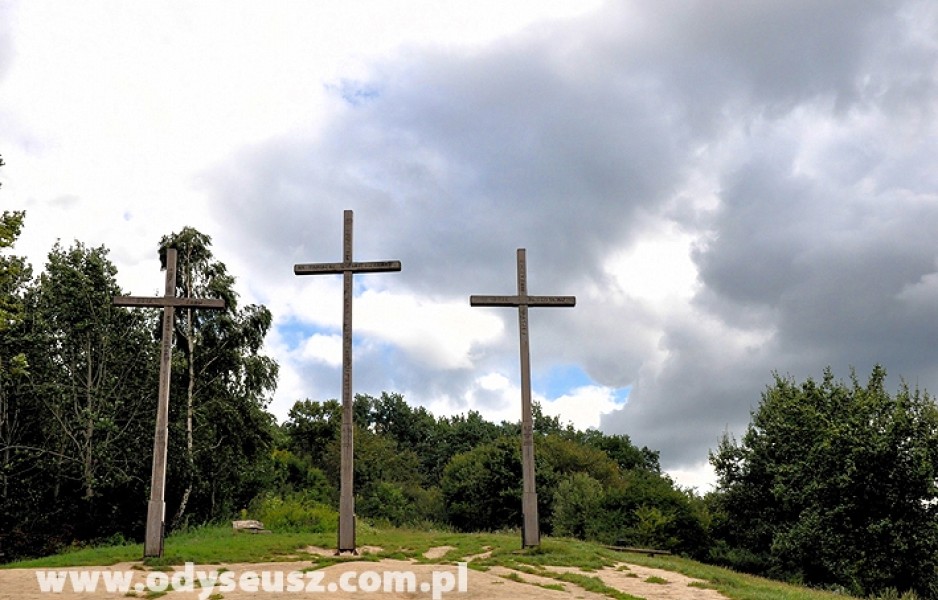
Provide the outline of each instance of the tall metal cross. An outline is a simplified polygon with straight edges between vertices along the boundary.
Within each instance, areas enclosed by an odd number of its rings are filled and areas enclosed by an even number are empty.
[[[298,264],[293,267],[295,275],[343,274],[343,346],[342,409],[339,526],[337,552],[356,552],[354,510],[353,469],[353,425],[352,370],[352,325],[353,273],[394,272],[401,270],[401,261],[357,262],[352,261],[353,233],[353,210],[344,210],[343,242],[343,261],[339,263],[322,263]]]
[[[163,308],[164,312],[163,316],[159,384],[158,398],[151,480],[151,490],[147,513],[144,557],[162,557],[165,525],[165,492],[167,457],[169,397],[170,393],[171,358],[175,307],[214,309],[225,309],[225,300],[176,297],[176,274],[177,252],[176,248],[166,248],[166,268],[164,296],[158,297],[119,296],[112,299],[112,305],[134,307]]]
[[[575,306],[576,300],[575,296],[532,296],[527,294],[527,282],[525,248],[517,249],[517,296],[492,296],[474,295],[470,296],[470,306],[517,306],[519,315],[521,378],[522,428],[523,523],[522,538],[522,547],[538,546],[540,540],[538,520],[537,495],[535,485],[534,440],[531,400],[528,312],[528,307],[552,306],[567,307]]]

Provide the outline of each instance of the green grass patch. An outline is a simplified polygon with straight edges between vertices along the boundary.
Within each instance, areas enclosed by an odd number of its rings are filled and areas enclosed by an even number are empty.
[[[651,576],[643,580],[647,583],[658,584],[667,584],[670,582],[662,577],[656,576]]]
[[[229,526],[216,525],[196,528],[188,531],[171,534],[164,542],[164,557],[143,559],[143,565],[152,570],[163,570],[189,562],[208,564],[243,562],[261,562],[309,559],[310,555],[300,551],[311,544],[328,547],[335,545],[335,533],[300,533],[288,532],[259,535],[236,532]],[[143,544],[123,545],[79,549],[56,555],[6,564],[0,568],[53,568],[83,566],[108,566],[123,562],[142,561]]]
[[[813,589],[740,573],[724,568],[706,564],[677,556],[665,556],[649,557],[643,554],[619,553],[621,560],[636,564],[679,573],[706,582],[698,586],[716,590],[733,600],[843,600],[850,597],[842,594]]]
[[[511,572],[511,573],[500,575],[502,578],[520,583],[528,583],[516,572]]]
[[[640,598],[615,589],[605,584],[602,580],[597,577],[572,573],[550,573],[550,577],[569,583],[576,585],[587,591],[605,595],[618,600],[645,600]]]
[[[707,589],[716,590],[717,588],[715,585],[707,582],[694,581],[687,584],[688,587],[692,587],[700,589]]]
[[[538,587],[545,589],[553,590],[558,591],[562,592],[567,590],[563,585],[558,583],[556,584],[540,584],[539,582]]]

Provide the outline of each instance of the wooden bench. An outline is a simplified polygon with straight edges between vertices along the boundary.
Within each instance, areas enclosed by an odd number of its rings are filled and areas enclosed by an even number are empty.
[[[641,554],[645,554],[651,557],[658,555],[671,555],[671,551],[666,550],[632,547],[623,545],[622,542],[618,542],[614,545],[605,546],[606,548],[618,551],[636,553]]]

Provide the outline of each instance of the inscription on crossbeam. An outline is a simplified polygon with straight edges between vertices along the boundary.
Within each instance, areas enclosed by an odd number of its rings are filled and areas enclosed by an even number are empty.
[[[150,307],[154,306],[163,307],[169,306],[176,307],[188,307],[211,308],[222,309],[226,307],[225,301],[221,299],[208,299],[176,297],[152,297],[130,296],[120,296],[112,298],[112,303],[117,306],[140,307]]]
[[[393,272],[401,270],[401,261],[375,261],[373,262],[329,263],[298,264],[294,266],[294,272],[296,275],[319,274],[353,272],[357,273],[370,272]]]
[[[469,297],[471,306],[520,306],[524,305],[531,306],[575,306],[577,299],[573,296],[496,296],[474,295]]]

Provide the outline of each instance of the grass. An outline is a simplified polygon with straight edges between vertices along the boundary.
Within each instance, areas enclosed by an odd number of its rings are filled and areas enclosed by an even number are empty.
[[[649,557],[645,555],[615,551],[596,544],[565,538],[544,538],[539,548],[520,548],[520,536],[517,532],[465,534],[446,531],[414,530],[389,527],[380,528],[361,523],[356,535],[358,546],[380,546],[381,552],[363,556],[318,556],[302,551],[307,546],[335,548],[335,533],[299,533],[277,532],[261,535],[237,533],[227,526],[208,526],[172,534],[166,539],[164,557],[142,561],[147,569],[164,569],[189,562],[200,564],[278,562],[294,560],[313,561],[312,568],[320,568],[347,560],[378,560],[385,558],[414,561],[420,563],[455,564],[465,557],[490,552],[490,557],[473,559],[469,567],[483,572],[497,565],[522,573],[552,578],[559,583],[549,585],[550,589],[562,589],[564,582],[620,600],[634,600],[632,596],[611,588],[591,574],[605,568],[616,568],[624,562],[680,573],[705,582],[691,585],[717,590],[733,600],[844,600],[845,596],[801,587],[739,573],[676,556]],[[142,543],[79,549],[53,556],[4,565],[0,568],[55,568],[114,564],[140,561],[143,551]],[[423,556],[429,549],[440,546],[454,547],[441,559],[428,559]],[[578,567],[579,573],[559,573],[547,570],[547,566]],[[646,581],[666,583],[664,578],[650,577]]]
[[[717,590],[733,600],[843,600],[849,597],[842,594],[812,589],[740,573],[727,569],[698,562],[678,556],[666,556],[650,557],[641,554],[621,553],[622,560],[635,564],[679,573],[706,582],[702,584],[690,584],[699,587]]]
[[[334,544],[335,534],[282,533],[266,535],[254,535],[234,532],[229,526],[206,526],[170,535],[165,541],[163,558],[145,559],[144,564],[151,568],[183,564],[188,561],[203,564],[212,564],[238,562],[263,562],[277,560],[296,553],[298,549],[310,545],[325,545]],[[143,554],[143,544],[127,544],[121,545],[71,550],[61,554],[7,564],[0,568],[46,568],[80,566],[106,566],[118,563],[140,561]]]

